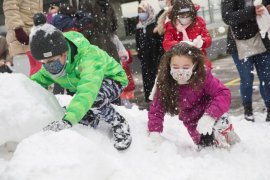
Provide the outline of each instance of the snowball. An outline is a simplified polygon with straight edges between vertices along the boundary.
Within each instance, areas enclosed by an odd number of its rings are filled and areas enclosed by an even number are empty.
[[[35,82],[31,80],[23,74],[9,74],[5,73],[0,75],[0,80],[1,84],[0,89],[0,103],[1,101],[0,112],[1,116],[0,121],[0,145],[1,145],[9,141],[13,141],[18,142],[24,138],[34,133],[39,131],[50,122],[57,120],[61,120],[64,114],[62,109],[53,94],[50,93],[45,89]]]
[[[253,6],[258,6],[262,4],[262,0],[255,0],[253,4],[255,5]]]
[[[222,26],[218,28],[218,32],[221,34],[225,33],[226,29],[225,31],[225,28]]]

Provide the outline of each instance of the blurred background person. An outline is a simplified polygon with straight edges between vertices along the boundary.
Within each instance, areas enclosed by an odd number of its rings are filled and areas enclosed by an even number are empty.
[[[25,54],[29,49],[29,34],[31,29],[33,25],[33,18],[34,14],[38,13],[43,11],[43,0],[4,0],[3,5],[3,9],[5,17],[5,25],[7,29],[7,33],[6,37],[9,47],[9,51],[10,55],[13,59],[13,61],[15,72],[22,73],[29,75],[29,65],[27,56]]]

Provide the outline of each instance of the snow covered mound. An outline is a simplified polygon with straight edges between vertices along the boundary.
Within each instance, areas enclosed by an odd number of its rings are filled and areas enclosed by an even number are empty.
[[[110,127],[105,122],[101,122],[96,129],[79,125],[74,126],[72,129],[58,132],[39,132],[25,139],[19,143],[15,152],[10,161],[1,158],[6,155],[0,152],[0,180],[87,180],[91,179],[96,180],[147,180],[151,179],[162,180],[269,180],[270,174],[270,145],[269,141],[270,137],[270,124],[265,122],[265,114],[259,113],[255,113],[256,123],[244,121],[242,116],[231,117],[235,130],[241,138],[241,142],[230,148],[230,150],[208,148],[198,151],[182,122],[176,117],[165,116],[164,131],[161,135],[165,139],[159,144],[154,145],[148,135],[147,126],[147,111],[141,111],[136,107],[129,109],[116,106],[117,111],[123,115],[130,124],[133,141],[129,149],[119,153],[112,145]],[[68,96],[57,96],[58,100],[63,104],[67,104],[70,99]]]
[[[9,141],[14,141],[18,142],[24,138],[34,133],[39,131],[50,122],[52,121],[61,119],[63,116],[63,111],[55,97],[45,89],[22,74],[5,74],[0,74],[0,80],[1,84],[0,89],[0,103],[1,101],[0,110],[0,145],[1,145]]]
[[[23,140],[18,146],[13,158],[0,178],[2,180],[55,180],[74,180],[76,179],[83,180],[96,179],[94,180],[105,179],[117,168],[117,166],[115,159],[107,155],[100,149],[99,145],[92,141],[71,130],[65,130],[60,132],[41,132]]]

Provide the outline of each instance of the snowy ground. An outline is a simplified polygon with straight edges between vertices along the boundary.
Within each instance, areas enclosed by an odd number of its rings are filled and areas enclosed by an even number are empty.
[[[65,130],[57,133],[51,132],[42,132],[39,124],[32,125],[36,122],[49,122],[53,119],[44,120],[45,115],[39,116],[40,112],[38,107],[42,107],[48,118],[55,114],[61,114],[61,108],[49,108],[55,106],[55,102],[51,95],[21,76],[13,75],[0,75],[1,86],[0,91],[0,129],[8,129],[4,134],[0,132],[0,143],[13,140],[20,141],[14,153],[7,151],[15,148],[4,145],[0,146],[0,180],[7,180],[84,180],[92,179],[97,180],[147,180],[151,179],[162,180],[205,180],[243,180],[269,180],[270,176],[270,124],[265,122],[265,114],[256,113],[256,123],[245,122],[241,116],[231,117],[234,126],[242,141],[229,150],[221,149],[205,149],[198,151],[181,122],[175,117],[166,117],[163,135],[164,139],[163,143],[156,147],[152,145],[147,132],[147,111],[140,111],[136,106],[129,110],[122,107],[115,107],[129,122],[131,127],[133,140],[131,147],[127,151],[119,152],[114,149],[111,140],[111,133],[108,126],[103,123],[96,129],[78,125],[69,130]],[[67,96],[58,96],[59,103],[66,104],[71,98]],[[3,94],[9,87],[4,88],[2,84],[9,86],[11,95]],[[21,107],[19,115],[17,106]],[[40,103],[35,103],[37,98]],[[24,117],[22,122],[19,117]],[[16,137],[11,135],[17,133]],[[16,125],[12,126],[9,122]]]

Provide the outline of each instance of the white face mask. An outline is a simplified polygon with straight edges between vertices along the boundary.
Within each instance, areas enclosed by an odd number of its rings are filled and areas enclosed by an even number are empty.
[[[164,9],[166,6],[166,4],[164,0],[163,1],[159,1],[159,3],[160,9]]]
[[[176,69],[172,67],[171,66],[171,70],[170,73],[174,80],[175,80],[179,83],[177,84],[188,84],[188,81],[191,77],[193,73],[193,70],[194,64],[191,68],[187,69]]]
[[[178,18],[181,24],[184,25],[190,24],[192,21],[191,17],[187,17],[185,18]]]

